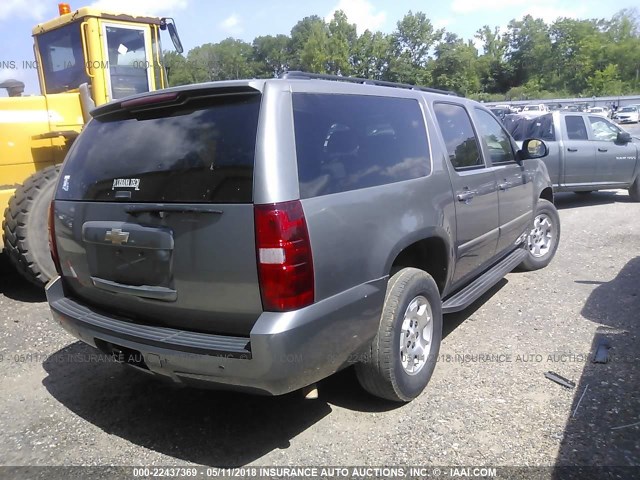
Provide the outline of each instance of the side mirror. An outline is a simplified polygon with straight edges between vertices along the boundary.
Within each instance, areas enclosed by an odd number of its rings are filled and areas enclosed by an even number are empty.
[[[535,159],[542,158],[548,155],[549,151],[547,146],[542,140],[536,139],[527,139],[523,142],[521,150],[517,152],[517,160]]]
[[[184,51],[173,18],[162,18],[160,25],[161,30],[168,30],[169,35],[176,50],[180,55]]]
[[[619,131],[616,138],[616,143],[624,144],[628,143],[632,141],[632,135],[625,131]]]

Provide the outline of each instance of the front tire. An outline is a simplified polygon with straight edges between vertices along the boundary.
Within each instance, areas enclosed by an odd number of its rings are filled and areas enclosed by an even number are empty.
[[[414,268],[404,268],[391,277],[389,281],[378,332],[367,353],[365,361],[355,365],[357,377],[363,388],[374,396],[397,402],[408,402],[414,399],[424,390],[434,371],[442,337],[442,310],[439,290],[434,280],[427,272]]]
[[[543,199],[539,199],[537,206],[533,223],[525,241],[524,247],[527,252],[527,256],[519,266],[519,270],[532,271],[546,267],[554,257],[558,247],[560,236],[560,221],[558,213],[554,205],[550,202]]]
[[[28,179],[24,184],[17,188],[5,211],[3,225],[4,246],[10,260],[21,275],[34,285],[41,287],[57,274],[51,257],[48,241],[48,208],[53,195],[59,172],[59,166],[51,166],[37,172]]]

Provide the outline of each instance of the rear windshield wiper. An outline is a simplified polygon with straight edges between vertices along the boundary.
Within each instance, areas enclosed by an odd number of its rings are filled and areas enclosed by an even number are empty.
[[[194,213],[199,214],[203,213],[208,214],[222,214],[224,211],[205,205],[191,205],[187,206],[181,205],[174,205],[165,204],[161,205],[132,205],[125,207],[125,212],[135,216],[144,213],[158,214],[162,217],[165,213]]]

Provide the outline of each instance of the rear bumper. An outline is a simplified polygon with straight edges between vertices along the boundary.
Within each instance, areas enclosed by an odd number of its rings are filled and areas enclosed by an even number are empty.
[[[104,350],[106,345],[133,350],[140,353],[149,372],[168,377],[179,383],[239,390],[275,395],[291,392],[325,378],[352,361],[361,350],[366,347],[377,332],[386,286],[386,277],[356,287],[297,311],[281,313],[265,312],[259,317],[248,338],[190,332],[163,327],[140,325],[99,311],[65,295],[62,279],[58,277],[47,285],[46,292],[53,316],[69,333],[88,344]]]

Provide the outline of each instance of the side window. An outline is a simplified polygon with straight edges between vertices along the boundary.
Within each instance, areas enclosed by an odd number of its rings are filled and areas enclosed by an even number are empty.
[[[445,103],[434,103],[434,110],[438,123],[439,128],[444,139],[450,161],[455,169],[464,169],[484,166],[484,164],[476,136],[472,126],[470,118],[465,108],[460,105]]]
[[[76,22],[39,35],[36,39],[41,57],[45,83],[46,92],[50,94],[63,92],[76,88],[81,84],[89,81],[85,71],[85,64],[80,31],[80,23]]]
[[[430,173],[429,147],[422,111],[416,99],[355,95],[293,93],[294,126],[300,191],[301,199],[387,184],[424,176]]]
[[[492,163],[501,163],[515,161],[515,157],[512,146],[511,140],[500,124],[486,111],[477,108],[475,111],[478,122],[477,128],[482,139],[485,143],[488,149]]]
[[[620,130],[619,128],[603,118],[599,117],[591,116],[589,118],[593,134],[595,140],[602,141],[615,141]]]
[[[588,136],[586,127],[583,118],[580,116],[569,115],[565,117],[565,123],[567,131],[568,138],[571,140],[588,140]]]

